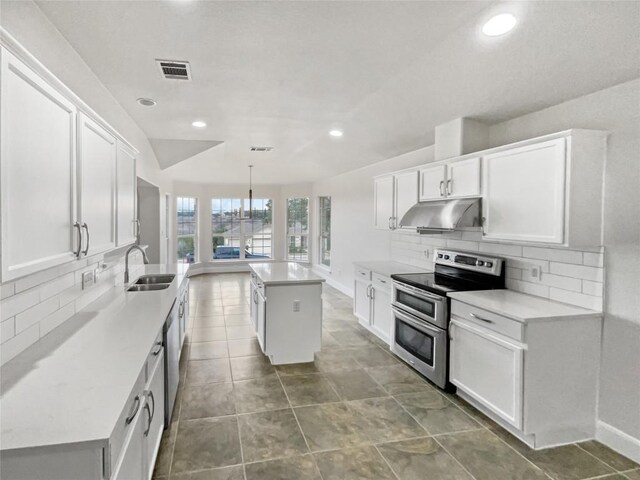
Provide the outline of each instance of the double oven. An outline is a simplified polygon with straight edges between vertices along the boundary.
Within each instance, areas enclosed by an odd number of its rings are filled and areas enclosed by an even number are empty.
[[[502,259],[461,252],[440,250],[435,252],[435,272],[428,273],[392,275],[393,284],[392,299],[393,325],[391,351],[442,389],[454,388],[448,383],[449,345],[448,330],[450,317],[449,313],[450,301],[446,293],[457,291],[480,290],[499,288],[504,288],[504,271]]]

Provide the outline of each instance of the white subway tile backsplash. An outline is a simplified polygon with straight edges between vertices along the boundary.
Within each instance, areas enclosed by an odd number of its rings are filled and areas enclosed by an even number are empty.
[[[462,233],[462,237],[461,237],[463,240],[480,242],[481,240],[482,242],[482,232],[480,231],[463,231]]]
[[[585,252],[583,261],[584,265],[596,267],[603,267],[603,263],[604,257],[603,253]]]
[[[550,265],[550,272],[559,275],[601,282],[603,281],[603,269],[601,268],[579,265],[551,262]]]
[[[76,313],[76,312],[74,303],[70,303],[48,316],[41,320],[40,325],[40,335],[41,337],[45,335],[63,323]]]
[[[55,280],[47,283],[39,287],[41,301],[61,292],[74,285],[74,274],[71,272],[62,276],[61,276]]]
[[[522,257],[522,246],[518,245],[503,244],[487,243],[480,243],[479,251],[498,255],[505,255],[518,257]]]
[[[15,295],[7,299],[2,301],[0,312],[0,321],[3,321],[39,303],[39,292],[33,290]]]
[[[510,289],[529,294],[548,298],[549,292],[549,287],[541,284],[528,282],[512,279],[506,279],[506,285],[508,289]]]
[[[549,297],[550,299],[597,311],[601,311],[603,306],[602,297],[598,297],[575,292],[571,292],[564,290],[554,288],[550,288]]]
[[[82,296],[84,292],[82,289],[81,284],[75,284],[59,293],[60,306],[64,306],[71,302],[73,302]]]
[[[59,307],[59,301],[58,297],[53,297],[30,308],[15,316],[15,323],[16,333],[20,333],[41,320],[58,309]]]
[[[575,278],[556,275],[549,273],[543,273],[541,279],[541,283],[551,287],[555,287],[567,290],[578,292],[582,292],[582,280]]]
[[[52,268],[22,278],[15,281],[15,289],[16,293],[24,291],[32,288],[43,283],[53,280],[58,277],[59,273],[58,268]]]
[[[15,294],[15,285],[13,282],[9,282],[2,285],[0,285],[0,300],[3,300]]]
[[[15,336],[15,318],[11,318],[6,320],[0,323],[0,343],[3,343],[9,339]]]
[[[38,341],[39,337],[39,324],[35,324],[26,330],[3,343],[0,349],[0,362],[3,364],[10,360],[23,351],[31,345]]]
[[[582,280],[582,293],[593,296],[602,297],[603,295],[603,283],[590,281],[588,280]]]
[[[540,259],[566,263],[582,264],[583,260],[583,252],[571,250],[564,250],[548,248],[530,247],[524,246],[522,256],[527,258]]]
[[[447,248],[462,250],[474,251],[478,251],[479,247],[478,243],[476,242],[460,240],[456,240],[450,239],[452,240],[447,240]]]
[[[521,280],[523,275],[523,270],[518,268],[507,267],[506,270],[505,274],[506,278],[516,279],[517,280]]]

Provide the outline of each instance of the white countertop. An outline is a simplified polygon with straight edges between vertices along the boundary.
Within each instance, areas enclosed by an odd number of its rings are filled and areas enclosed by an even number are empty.
[[[510,290],[486,290],[484,291],[456,292],[447,294],[451,298],[513,319],[524,323],[539,320],[556,320],[570,318],[601,318],[603,313],[563,303]]]
[[[49,334],[2,367],[0,444],[2,450],[16,449],[77,442],[104,441],[109,438],[151,350],[178,293],[186,272],[185,266],[145,265],[144,273],[177,273],[170,287],[164,290],[143,292],[126,292],[123,286],[114,287]]]
[[[325,282],[324,278],[314,273],[308,268],[294,262],[265,262],[261,263],[250,263],[249,267],[265,285],[279,285],[294,283],[316,283]]]
[[[354,265],[368,269],[385,276],[389,277],[393,274],[427,273],[434,271],[431,269],[420,268],[399,262],[391,261],[355,261]]]

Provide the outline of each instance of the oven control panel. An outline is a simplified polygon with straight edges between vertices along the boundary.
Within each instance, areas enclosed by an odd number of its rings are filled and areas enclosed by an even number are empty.
[[[447,265],[478,272],[500,276],[502,271],[504,260],[500,258],[496,257],[481,256],[476,252],[464,252],[438,249],[434,253],[434,263],[442,265]]]

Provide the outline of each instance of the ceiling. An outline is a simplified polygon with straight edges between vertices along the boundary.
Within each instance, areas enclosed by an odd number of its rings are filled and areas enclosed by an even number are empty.
[[[313,181],[370,164],[433,143],[434,126],[463,115],[492,124],[525,114],[629,80],[640,77],[640,2],[572,2],[392,1],[241,2],[181,0],[157,1],[39,1],[39,6],[151,140],[166,174],[174,179],[202,183],[246,183],[249,163],[255,164],[255,184],[282,184]],[[487,18],[502,11],[514,12],[520,20],[515,30],[501,37],[487,38],[478,31]],[[162,79],[154,59],[189,60],[193,78],[191,82]],[[154,98],[158,105],[148,108],[135,103],[138,97]],[[270,153],[250,153],[250,146],[274,146]],[[343,138],[328,137],[328,131],[336,127],[344,130]],[[204,120],[208,127],[197,130],[190,125],[195,120]]]

